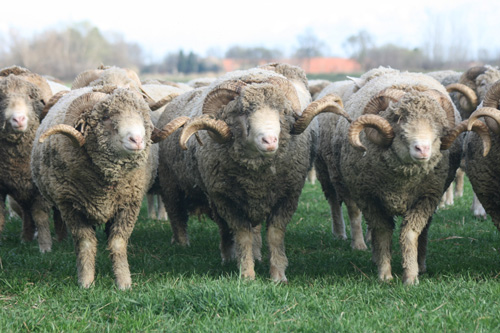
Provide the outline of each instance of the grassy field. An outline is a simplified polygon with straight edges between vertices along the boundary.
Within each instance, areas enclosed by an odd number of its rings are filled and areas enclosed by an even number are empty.
[[[438,331],[487,332],[500,330],[500,288],[499,235],[492,222],[474,219],[469,210],[472,194],[468,181],[465,196],[457,200],[454,207],[436,212],[429,234],[428,272],[420,277],[420,285],[408,287],[401,283],[402,270],[396,231],[393,242],[394,248],[393,269],[396,279],[390,283],[379,283],[370,252],[351,250],[349,241],[333,240],[331,233],[329,210],[319,185],[306,184],[298,209],[288,227],[286,238],[289,266],[287,270],[289,285],[277,285],[268,280],[268,260],[256,264],[257,280],[249,282],[239,279],[238,269],[235,263],[222,266],[218,249],[219,237],[215,222],[190,220],[191,248],[170,245],[171,233],[169,223],[147,220],[144,208],[129,243],[129,261],[132,273],[133,289],[123,292],[115,287],[103,229],[98,232],[99,245],[95,286],[87,290],[79,288],[77,283],[75,257],[71,239],[55,244],[51,253],[40,255],[36,242],[24,244],[20,242],[20,220],[14,219],[9,221],[1,238],[0,251],[0,332],[24,331],[145,331],[202,332],[312,332],[335,331],[364,332],[427,332]],[[266,258],[267,250],[264,244],[263,254]]]

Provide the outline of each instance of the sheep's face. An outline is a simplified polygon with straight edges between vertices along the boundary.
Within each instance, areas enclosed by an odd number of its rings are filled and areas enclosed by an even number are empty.
[[[234,107],[238,116],[226,120],[234,130],[236,150],[243,153],[244,157],[249,159],[262,157],[267,158],[275,155],[282,143],[287,141],[289,137],[290,126],[285,120],[287,115],[292,115],[291,105],[284,97],[277,88],[269,84],[257,84],[256,87],[247,87],[240,97],[235,103]]]
[[[88,123],[95,135],[97,149],[103,149],[108,155],[111,151],[115,157],[120,157],[141,154],[149,145],[150,137],[151,133],[149,111],[147,104],[130,91],[120,90],[96,105],[91,112],[88,119]]]
[[[247,146],[249,150],[262,155],[271,155],[275,153],[279,146],[280,124],[279,114],[278,111],[270,108],[263,108],[256,111],[249,116],[247,120]]]
[[[397,155],[399,160],[405,164],[424,164],[441,156],[440,149],[441,142],[440,138],[446,123],[446,119],[444,111],[437,102],[429,98],[421,97],[417,96],[406,97],[399,103],[393,106],[392,122],[394,130],[396,134],[392,146],[393,150]]]
[[[22,133],[26,131],[30,128],[31,124],[38,123],[38,118],[36,111],[40,112],[43,108],[40,94],[37,88],[32,84],[23,80],[13,77],[8,77],[0,81],[0,99],[1,127],[5,133]]]
[[[484,98],[487,92],[490,88],[496,81],[500,80],[500,71],[497,69],[493,68],[489,68],[485,73],[478,76],[475,82],[476,82],[476,91],[479,99],[481,102]]]

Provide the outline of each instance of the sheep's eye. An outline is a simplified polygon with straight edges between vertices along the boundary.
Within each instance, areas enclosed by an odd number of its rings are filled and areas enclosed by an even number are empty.
[[[109,115],[103,115],[102,118],[103,121],[109,120],[110,119]]]

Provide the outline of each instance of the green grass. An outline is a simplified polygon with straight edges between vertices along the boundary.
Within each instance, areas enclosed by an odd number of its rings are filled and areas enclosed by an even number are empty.
[[[499,235],[492,222],[474,219],[469,210],[472,194],[468,181],[464,197],[456,200],[454,207],[436,212],[429,234],[428,272],[420,277],[420,285],[404,286],[401,281],[402,272],[397,229],[394,236],[393,269],[395,280],[389,284],[377,281],[377,272],[369,251],[351,251],[349,241],[332,239],[329,209],[319,185],[306,184],[297,211],[289,225],[286,236],[289,265],[287,271],[288,285],[277,285],[268,280],[268,260],[256,264],[257,279],[251,282],[240,279],[236,263],[222,266],[218,248],[219,237],[215,222],[191,219],[189,226],[192,247],[184,248],[170,244],[171,232],[169,224],[147,219],[144,208],[129,243],[129,261],[132,273],[133,289],[120,292],[115,286],[103,230],[98,230],[99,248],[97,256],[95,286],[87,290],[78,287],[74,252],[71,239],[54,244],[52,253],[40,255],[36,242],[20,243],[20,220],[14,219],[8,222],[0,242],[0,331],[163,331],[186,332],[310,332],[337,331],[360,332],[498,331],[500,327],[500,288]],[[265,259],[268,250],[264,243],[263,254]]]

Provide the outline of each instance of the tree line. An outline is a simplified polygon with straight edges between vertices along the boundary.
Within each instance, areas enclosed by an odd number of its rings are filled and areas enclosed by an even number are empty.
[[[213,72],[222,72],[221,57],[203,57],[193,52],[178,51],[167,54],[160,61],[148,62],[140,44],[127,42],[120,34],[114,33],[104,35],[98,28],[87,22],[82,22],[69,25],[61,30],[49,29],[30,38],[26,38],[13,30],[6,36],[0,36],[0,66],[4,67],[16,64],[41,74],[49,74],[64,81],[71,80],[79,73],[90,68],[95,68],[102,64],[131,68],[140,73],[180,73],[187,74]],[[377,46],[369,32],[362,30],[348,37],[342,45],[351,58],[357,60],[365,70],[382,65],[400,69],[423,71],[443,69],[466,69],[472,61],[500,65],[500,54],[491,54],[481,49],[475,57],[468,55],[467,42],[462,39],[452,39],[448,44],[437,34],[428,40],[427,44],[420,48],[410,49],[392,44]],[[281,50],[261,47],[246,47],[236,45],[225,51],[224,58],[243,59],[249,64],[265,61],[275,61],[285,57]],[[327,44],[318,38],[311,29],[306,29],[303,34],[297,36],[297,46],[289,58],[306,58],[328,56]]]

